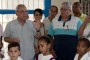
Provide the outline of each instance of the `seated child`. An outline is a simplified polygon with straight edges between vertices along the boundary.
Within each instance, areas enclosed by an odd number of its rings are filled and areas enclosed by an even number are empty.
[[[11,57],[6,60],[23,60],[20,56],[21,52],[20,54],[20,47],[19,43],[15,42],[13,42],[9,44],[8,47],[8,55]]]
[[[90,41],[88,39],[84,38],[80,38],[78,41],[77,48],[77,54],[75,56],[74,60],[90,60],[90,51],[87,50],[90,48]]]
[[[38,41],[39,49],[41,53],[41,55],[40,53],[36,59],[37,60],[55,60],[55,57],[54,59],[55,55],[53,49],[52,42],[51,38],[48,36],[44,36],[40,37]]]

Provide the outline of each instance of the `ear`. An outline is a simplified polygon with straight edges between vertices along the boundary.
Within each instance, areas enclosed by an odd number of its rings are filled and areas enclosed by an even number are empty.
[[[19,57],[21,54],[21,52],[19,52]]]
[[[51,44],[48,44],[48,48],[51,48]]]
[[[18,16],[18,12],[16,12],[16,16]]]

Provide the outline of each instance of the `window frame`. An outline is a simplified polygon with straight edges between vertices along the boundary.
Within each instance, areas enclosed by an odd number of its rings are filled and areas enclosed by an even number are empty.
[[[49,14],[49,9],[51,5],[51,0],[44,0],[44,4],[45,10],[44,8],[43,12],[46,18]],[[0,9],[0,14],[15,14],[15,10],[7,9]],[[34,10],[28,10],[28,14],[33,14]]]

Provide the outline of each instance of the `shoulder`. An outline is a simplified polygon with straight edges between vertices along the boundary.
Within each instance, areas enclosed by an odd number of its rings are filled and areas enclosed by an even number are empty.
[[[74,60],[78,60],[78,58],[79,54],[76,54],[74,58]]]
[[[52,21],[52,22],[56,22],[54,23],[58,22],[58,20],[60,16],[56,16]]]
[[[48,17],[47,17],[42,20],[48,20]]]
[[[26,19],[26,24],[27,22],[28,26],[33,28],[35,23],[33,22],[35,21],[27,20]]]
[[[82,22],[78,17],[72,16],[71,17],[71,22],[76,24],[80,23],[78,24],[82,24]]]
[[[43,56],[43,54],[39,54],[36,58],[36,59],[41,60],[42,60]]]
[[[18,57],[18,60],[24,60],[20,57]]]
[[[77,21],[81,20],[77,17],[73,16],[72,16],[71,15],[71,19]]]
[[[33,24],[33,21],[29,20],[26,20],[27,23],[32,24]]]
[[[13,20],[7,23],[8,25],[12,25],[16,23],[17,23],[17,19]]]
[[[38,57],[44,56],[43,55],[43,54],[39,54]]]
[[[48,17],[47,16],[44,20],[43,18],[43,23],[45,23],[49,21]]]
[[[86,54],[82,56],[81,60],[86,60],[90,59],[89,52],[86,53]]]
[[[80,16],[87,17],[87,15],[82,13],[82,15]]]
[[[53,57],[51,58],[49,59],[51,60],[57,60]]]

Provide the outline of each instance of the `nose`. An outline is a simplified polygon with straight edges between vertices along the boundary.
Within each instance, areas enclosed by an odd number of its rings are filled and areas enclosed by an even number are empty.
[[[12,56],[15,56],[15,52],[12,52]]]

